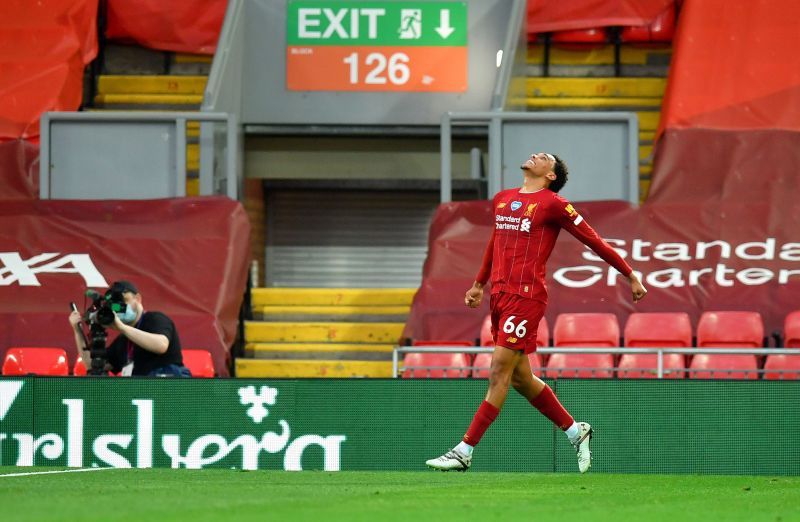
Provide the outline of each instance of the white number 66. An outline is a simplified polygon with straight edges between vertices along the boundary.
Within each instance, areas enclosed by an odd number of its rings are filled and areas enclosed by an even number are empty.
[[[519,324],[515,325],[513,321],[517,316],[510,316],[506,321],[503,326],[503,331],[506,333],[510,333],[514,332],[517,337],[521,338],[525,336],[527,332],[525,325],[528,321],[523,319]]]

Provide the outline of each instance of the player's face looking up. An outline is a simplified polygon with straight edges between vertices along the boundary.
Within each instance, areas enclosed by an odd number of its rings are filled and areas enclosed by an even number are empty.
[[[547,153],[542,152],[533,154],[522,164],[520,168],[527,173],[536,177],[546,177],[555,179],[555,175],[553,172],[556,161],[554,155]]]

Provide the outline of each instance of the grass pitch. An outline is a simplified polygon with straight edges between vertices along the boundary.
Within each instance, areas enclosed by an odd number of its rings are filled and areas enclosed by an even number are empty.
[[[18,476],[2,475],[40,472],[46,469],[0,467],[0,503],[3,521],[59,520],[208,521],[232,520],[237,522],[272,520],[351,521],[492,520],[584,520],[593,522],[639,520],[800,521],[800,477],[704,476],[666,475],[478,473],[402,472],[301,472],[212,470],[124,469]]]

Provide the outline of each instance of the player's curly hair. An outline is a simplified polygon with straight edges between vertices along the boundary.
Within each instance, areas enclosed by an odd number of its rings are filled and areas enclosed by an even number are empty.
[[[557,155],[553,154],[555,161],[553,171],[556,176],[555,180],[551,181],[548,188],[552,191],[558,193],[563,188],[567,181],[568,177],[568,169],[566,163]]]

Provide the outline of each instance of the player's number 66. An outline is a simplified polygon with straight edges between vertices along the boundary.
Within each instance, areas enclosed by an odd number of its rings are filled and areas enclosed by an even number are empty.
[[[526,320],[521,321],[519,324],[515,325],[513,321],[517,316],[510,316],[506,321],[503,326],[503,331],[506,333],[510,333],[514,332],[517,337],[521,338],[525,336],[527,332],[525,325],[528,321]]]

